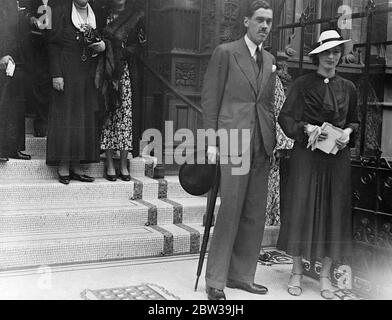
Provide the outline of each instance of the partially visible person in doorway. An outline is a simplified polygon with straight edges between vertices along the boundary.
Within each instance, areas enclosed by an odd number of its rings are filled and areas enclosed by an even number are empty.
[[[104,101],[104,115],[100,149],[105,150],[106,162],[104,177],[110,181],[116,181],[118,177],[124,181],[131,181],[128,165],[128,156],[133,147],[133,108],[140,108],[137,96],[139,76],[138,78],[136,56],[141,54],[146,43],[144,28],[144,13],[143,8],[139,7],[138,2],[133,0],[110,0],[106,16],[106,24],[103,30],[103,36],[107,47],[105,59],[101,67],[101,72],[98,76],[97,80],[102,90]],[[120,151],[120,166],[117,174],[113,158],[116,151]]]
[[[34,113],[34,120],[33,124],[34,130],[34,136],[39,137],[43,137],[47,135],[47,127],[49,107],[51,95],[52,81],[50,74],[49,63],[49,58],[47,38],[49,30],[51,27],[52,12],[59,6],[70,0],[32,0],[27,3],[26,10],[26,16],[31,29],[28,38],[28,52],[26,52],[25,57],[28,80],[26,82],[26,99],[31,109]],[[44,4],[45,2],[49,9],[44,11]]]
[[[49,39],[49,50],[53,93],[49,116],[47,150],[47,164],[58,164],[58,178],[60,183],[69,184],[71,179],[87,182],[93,182],[94,178],[84,174],[81,168],[81,162],[99,162],[98,133],[96,115],[99,109],[98,104],[98,91],[94,83],[94,79],[99,55],[105,51],[105,44],[100,37],[97,20],[94,11],[87,0],[74,0],[54,10],[52,28]]]
[[[281,200],[280,196],[281,192],[280,167],[280,161],[287,151],[292,149],[294,141],[286,136],[282,130],[278,122],[278,118],[286,98],[284,87],[279,77],[276,78],[275,95],[275,104],[276,134],[277,142],[272,159],[268,183],[267,209],[266,210],[266,226],[276,226],[280,225],[281,219]],[[270,255],[262,247],[260,254],[259,261],[266,263],[270,263]]]
[[[30,160],[31,157],[21,152],[25,149],[25,109],[21,98],[23,90],[21,83],[22,72],[20,68],[20,55],[18,43],[18,13],[17,2],[14,0],[3,0],[1,4],[0,13],[0,160],[5,161],[11,158],[26,160]]]
[[[278,243],[278,248],[293,256],[294,263],[288,286],[289,295],[299,296],[302,292],[302,277],[303,271],[302,258],[322,261],[320,276],[320,294],[325,299],[334,299],[334,290],[330,279],[332,263],[350,256],[352,247],[351,194],[350,146],[352,146],[359,123],[356,88],[353,83],[337,74],[336,69],[344,52],[344,43],[350,40],[343,40],[337,31],[328,30],[323,32],[310,55],[318,69],[314,72],[300,77],[293,83],[279,117],[279,123],[287,136],[296,140],[290,162],[287,198],[283,204],[286,218],[282,222]],[[318,149],[307,148],[309,141],[325,141],[329,135],[321,127],[326,122],[341,129],[341,137],[335,140],[338,153],[326,153]]]

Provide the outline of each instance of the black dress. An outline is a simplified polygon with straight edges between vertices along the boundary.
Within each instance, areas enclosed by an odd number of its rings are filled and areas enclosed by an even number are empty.
[[[351,190],[350,153],[348,147],[338,152],[337,155],[327,154],[317,149],[313,151],[306,148],[307,142],[307,137],[304,132],[304,125],[309,124],[321,126],[325,121],[341,128],[350,128],[354,130],[349,145],[353,145],[356,131],[359,124],[356,90],[354,84],[338,75],[326,82],[324,77],[315,72],[298,78],[293,84],[279,117],[279,123],[287,136],[295,140],[293,152],[290,162],[287,190],[283,204],[281,227],[278,243],[278,248],[294,256],[302,256],[310,260],[321,259],[328,256],[334,260],[339,260],[350,255],[352,234],[351,211]]]
[[[25,149],[25,109],[23,103],[16,101],[22,91],[20,78],[23,76],[18,64],[20,56],[17,44],[18,16],[17,6],[15,0],[2,0],[0,7],[0,58],[7,55],[11,56],[17,64],[13,78],[6,76],[5,70],[0,70],[0,157],[13,157],[17,155],[17,152]]]
[[[71,21],[72,3],[54,9],[53,20],[53,28],[49,37],[49,47],[51,78],[64,77],[64,93],[52,89],[52,100],[49,115],[47,147],[47,164],[55,164],[59,161],[73,161],[94,162],[99,161],[99,140],[96,116],[98,109],[98,92],[95,86],[94,79],[98,57],[94,57],[90,54],[86,54],[87,58],[84,62],[82,59],[83,51],[78,30]]]

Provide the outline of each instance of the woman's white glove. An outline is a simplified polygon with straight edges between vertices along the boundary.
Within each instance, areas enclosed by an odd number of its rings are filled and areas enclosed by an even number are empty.
[[[341,137],[337,140],[336,139],[336,144],[339,150],[346,148],[350,140],[350,135],[351,135],[353,131],[351,128],[347,128],[343,130],[343,133]]]
[[[58,78],[53,78],[52,83],[53,81],[53,88],[57,91],[64,91],[64,78],[60,77],[56,77]]]
[[[14,60],[13,59],[10,55],[7,55],[3,57],[0,60],[0,70],[6,70],[6,69],[8,65],[9,61],[11,61],[15,64]]]
[[[106,50],[106,46],[104,41],[101,40],[101,41],[94,43],[90,44],[89,46],[94,52],[98,53],[102,52]]]

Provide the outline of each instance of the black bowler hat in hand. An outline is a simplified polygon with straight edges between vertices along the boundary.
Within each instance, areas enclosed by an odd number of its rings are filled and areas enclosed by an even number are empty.
[[[207,156],[205,151],[200,151],[193,154],[187,158],[185,163],[180,167],[179,176],[180,183],[184,190],[188,193],[195,196],[200,196],[205,194],[209,192],[213,185],[216,176],[217,166],[216,164],[209,164]]]

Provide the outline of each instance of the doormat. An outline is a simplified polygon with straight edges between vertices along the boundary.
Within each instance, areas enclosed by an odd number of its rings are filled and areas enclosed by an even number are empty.
[[[85,300],[181,300],[178,296],[174,295],[164,288],[155,284],[148,283],[135,286],[121,287],[106,289],[93,290],[89,289],[84,290],[81,294],[81,297]]]
[[[265,253],[259,256],[258,262],[262,265],[266,266],[270,266],[280,264],[292,264],[293,262],[292,257],[282,252],[276,251],[265,251]]]

